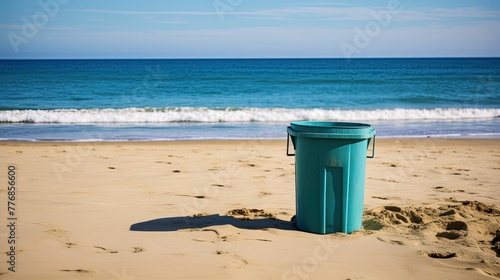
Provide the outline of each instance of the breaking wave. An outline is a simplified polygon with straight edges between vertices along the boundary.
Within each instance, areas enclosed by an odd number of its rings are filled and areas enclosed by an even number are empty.
[[[275,108],[211,108],[189,107],[171,107],[167,108],[134,108],[112,109],[66,109],[44,110],[8,110],[0,111],[0,123],[7,123],[138,123],[203,122],[209,123],[220,122],[285,122],[305,120],[365,121],[388,120],[456,120],[494,118],[500,117],[500,109],[456,108],[416,109],[398,109],[354,110],[326,109],[297,109]]]

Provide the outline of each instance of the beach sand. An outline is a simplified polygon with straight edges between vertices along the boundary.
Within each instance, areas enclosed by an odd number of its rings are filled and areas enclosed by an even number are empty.
[[[446,279],[500,279],[500,254],[491,243],[500,227],[500,140],[406,139],[378,139],[375,158],[367,160],[365,195],[364,229],[348,234],[341,233],[321,235],[298,231],[290,221],[295,212],[294,157],[286,157],[286,142],[282,140],[73,143],[44,143],[0,142],[0,178],[3,183],[0,188],[0,249],[9,253],[8,237],[15,238],[15,272],[9,272],[9,255],[0,255],[0,278],[5,279]],[[9,166],[15,166],[16,177],[15,212],[9,216],[7,208],[7,174]],[[8,216],[16,218],[14,232],[10,232]]]

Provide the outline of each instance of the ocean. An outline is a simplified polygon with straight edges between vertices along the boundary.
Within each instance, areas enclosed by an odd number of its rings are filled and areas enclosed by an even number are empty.
[[[0,60],[0,140],[41,141],[141,141],[192,139],[286,139],[286,128],[291,121],[308,120],[343,121],[369,123],[377,130],[377,137],[423,137],[500,138],[500,58],[392,58],[388,59],[173,59],[121,60]]]

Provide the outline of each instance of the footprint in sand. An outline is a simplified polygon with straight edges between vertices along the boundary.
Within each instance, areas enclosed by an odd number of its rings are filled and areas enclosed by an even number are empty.
[[[383,181],[390,183],[401,183],[399,181],[392,179],[388,179],[382,178],[384,179],[377,179]]]
[[[212,186],[221,187],[225,187],[232,188],[229,186],[227,186],[223,184],[211,184]]]
[[[394,212],[401,212],[402,210],[402,208],[401,207],[389,205],[390,206],[384,206],[384,209]]]
[[[145,249],[141,247],[133,247],[133,252],[131,253],[139,253],[144,251]]]
[[[374,199],[387,200],[398,200],[401,198],[397,197],[386,197],[376,196],[372,196],[370,197]]]
[[[468,231],[468,224],[462,221],[452,221],[448,223],[446,227],[446,231],[438,232],[435,237],[439,237],[446,238],[452,240],[467,236],[468,234],[467,229]]]
[[[167,164],[171,164],[171,162],[167,161],[157,161],[154,163],[162,163]]]
[[[500,257],[500,229],[499,229],[495,231],[495,236],[490,243],[491,243],[492,247],[490,248],[497,253],[497,257]]]
[[[231,257],[233,261],[235,267],[240,268],[245,267],[243,266],[248,265],[248,261],[238,255],[229,253],[230,252],[219,250],[217,250],[216,253],[218,255],[226,255]]]
[[[460,256],[463,259],[480,256],[486,260],[491,260],[492,255],[491,250],[496,253],[496,257],[500,257],[500,229],[496,224],[497,218],[500,213],[500,209],[494,204],[487,204],[476,201],[460,201],[454,198],[442,200],[451,203],[438,208],[430,207],[419,207],[411,206],[405,207],[383,206],[364,211],[363,227],[367,230],[397,230],[401,237],[411,236],[410,240],[415,240],[420,244],[431,244],[443,250],[420,251],[423,255],[437,259],[448,259]],[[394,244],[398,244],[397,240],[387,238],[379,238],[380,241]],[[488,261],[483,263],[487,272],[495,270]],[[395,214],[400,214],[410,221],[404,224]],[[410,245],[405,239],[401,239],[406,245]],[[453,251],[446,251],[446,248],[453,248]],[[491,241],[492,234],[497,236]]]
[[[99,253],[103,252],[112,253],[110,254],[118,253],[118,251],[114,250],[109,250],[104,247],[99,246],[95,246],[93,247],[98,249],[102,250],[97,252]]]
[[[450,175],[454,175],[458,176],[462,175],[469,176],[468,174],[463,174],[459,172],[455,172],[447,174]]]
[[[462,230],[467,231],[468,229],[468,224],[462,221],[453,221],[449,223],[448,223],[446,227],[446,230]]]
[[[71,272],[84,273],[88,273],[92,272],[91,270],[81,269],[65,269],[60,271],[65,272]]]
[[[68,248],[71,248],[77,245],[77,244],[70,241],[69,235],[68,231],[52,228],[54,226],[50,225],[41,225],[43,226],[51,228],[51,229],[43,231],[50,234],[56,237],[56,241],[57,240],[62,243]]]
[[[443,253],[437,252],[430,252],[426,254],[432,258],[446,259],[456,257],[456,253],[451,253],[447,252]]]
[[[459,189],[460,190],[451,190],[445,187],[441,186],[438,186],[433,188],[439,192],[450,193],[464,193],[467,191],[463,190]]]
[[[262,191],[259,193],[259,197],[267,196],[272,195],[272,193],[268,192]]]
[[[166,193],[163,194],[169,194],[177,196],[194,197],[193,198],[201,199],[206,198],[206,196],[200,195],[195,195],[179,194],[166,192]]]
[[[220,241],[221,240],[224,242],[229,242],[236,241],[240,240],[239,236],[236,236],[240,234],[241,233],[237,233],[235,236],[235,234],[225,235],[220,237]]]
[[[266,239],[250,239],[248,240],[253,240],[267,242],[272,242],[272,240]]]
[[[438,186],[433,188],[439,192],[450,193],[452,193],[452,191],[447,188],[446,188],[442,186]]]
[[[469,169],[460,168],[446,167],[438,167],[438,169],[441,169],[453,171],[450,173],[445,173],[446,175],[450,175],[461,176],[461,175],[465,176],[469,176],[469,174],[463,173],[471,170]]]
[[[452,240],[467,236],[467,232],[466,231],[457,230],[453,230],[449,231],[438,232],[435,237],[439,237],[448,239]]]
[[[452,210],[449,210],[438,215],[441,216],[439,217],[453,215],[457,213],[454,209],[450,209]]]
[[[264,210],[258,209],[252,209],[242,208],[240,209],[234,209],[226,213],[227,216],[232,216],[237,219],[248,220],[254,220],[260,218],[265,218],[276,219],[276,215],[272,213],[266,212]]]
[[[198,239],[192,239],[193,241],[200,242],[211,243],[215,243],[215,241],[208,240]]]
[[[395,245],[404,245],[406,244],[402,241],[396,240],[387,240],[380,237],[377,237],[378,240],[383,242]]]
[[[424,223],[422,214],[416,209],[409,208],[403,209],[397,206],[384,206],[381,211],[380,208],[371,210],[364,212],[367,219],[363,223],[364,227],[377,228],[379,224],[380,226],[389,225],[410,224],[414,226]]]

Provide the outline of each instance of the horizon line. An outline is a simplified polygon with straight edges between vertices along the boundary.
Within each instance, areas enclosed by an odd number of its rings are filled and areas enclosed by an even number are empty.
[[[1,58],[0,56],[0,60],[249,60],[253,59],[258,60],[302,59],[343,59],[347,60],[366,59],[458,59],[456,58],[464,59],[468,59],[475,58],[479,59],[492,58],[500,58],[500,56],[433,56],[411,57],[402,56],[400,57],[354,57],[349,58],[341,57],[177,57],[156,57],[158,58],[150,57],[140,57],[136,58],[126,57],[91,57],[77,58],[79,57],[69,58]]]

